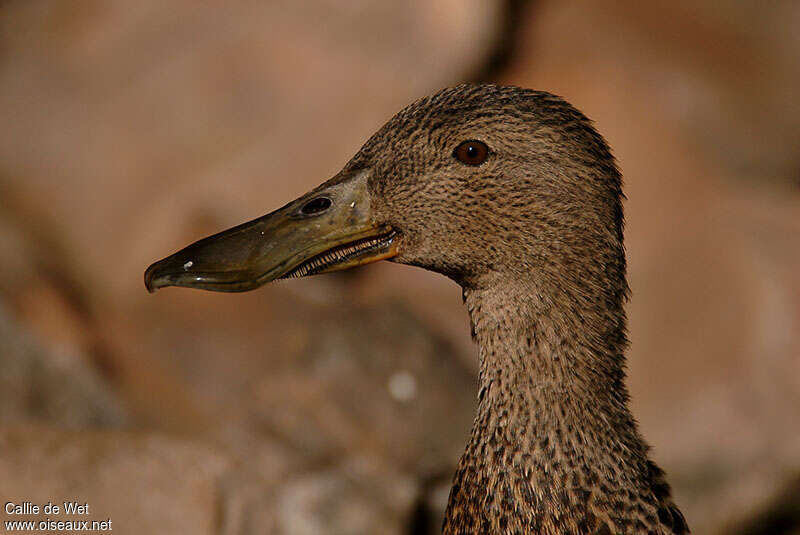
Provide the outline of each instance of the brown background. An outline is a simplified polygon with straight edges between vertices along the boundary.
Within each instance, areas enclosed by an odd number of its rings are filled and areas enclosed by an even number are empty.
[[[695,533],[780,533],[774,508],[800,509],[800,418],[800,3],[794,2],[594,2],[451,0],[334,0],[245,2],[16,0],[0,3],[0,426],[0,501],[89,501],[92,520],[113,519],[114,533],[437,534],[452,471],[468,434],[474,400],[476,360],[458,287],[440,276],[387,262],[348,274],[281,283],[241,296],[168,289],[150,297],[141,283],[145,266],[199,237],[273,210],[334,174],[384,121],[414,98],[465,80],[509,83],[559,93],[593,118],[614,149],[626,178],[627,241],[631,280],[629,381],[635,413]]]

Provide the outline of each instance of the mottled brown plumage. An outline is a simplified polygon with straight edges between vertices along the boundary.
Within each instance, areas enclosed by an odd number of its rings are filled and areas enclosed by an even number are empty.
[[[172,284],[227,290],[245,290],[287,273],[330,271],[346,260],[352,264],[395,255],[393,260],[442,273],[460,284],[480,351],[479,403],[469,442],[456,471],[443,529],[446,535],[509,534],[578,535],[685,534],[689,529],[672,499],[662,471],[652,462],[629,409],[625,382],[626,318],[623,306],[628,294],[624,248],[621,177],[607,144],[584,115],[560,98],[547,93],[492,85],[464,85],[447,89],[408,106],[380,129],[337,176],[274,214],[195,244],[150,268],[146,277],[149,289]],[[262,253],[254,230],[276,232],[307,218],[318,226],[368,228],[383,241],[368,252],[362,242],[326,238],[327,250],[320,246],[292,264],[275,262],[275,252]],[[483,142],[490,149],[485,162],[461,162],[456,147],[468,140]],[[178,269],[188,261],[225,266],[187,275]],[[245,260],[224,263],[230,249]]]
[[[466,85],[448,89],[410,105],[382,128],[344,170],[371,169],[370,191],[389,225],[402,233],[401,253],[393,260],[444,273],[461,285],[480,353],[479,405],[469,443],[459,463],[446,514],[444,534],[680,534],[689,532],[683,517],[673,502],[662,471],[647,457],[647,448],[628,409],[625,381],[626,318],[623,306],[628,293],[623,236],[621,177],[606,143],[585,116],[560,98],[547,93],[508,87]],[[452,157],[453,146],[470,139],[484,141],[491,155],[481,166],[467,166]]]

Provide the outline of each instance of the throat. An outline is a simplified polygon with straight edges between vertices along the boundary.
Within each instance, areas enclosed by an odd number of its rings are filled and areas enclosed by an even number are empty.
[[[480,376],[478,408],[470,439],[458,468],[448,506],[444,533],[592,533],[606,524],[613,533],[628,533],[627,525],[657,522],[660,498],[654,488],[661,472],[647,458],[647,450],[627,406],[628,395],[624,383],[625,317],[620,304],[616,314],[600,314],[591,307],[581,310],[538,295],[517,285],[513,288],[465,290],[464,296],[480,352]]]
[[[544,436],[556,433],[564,438],[560,442],[575,442],[576,446],[585,445],[588,453],[603,447],[597,443],[599,428],[608,428],[612,422],[615,437],[620,438],[635,427],[627,406],[628,395],[625,383],[624,354],[627,344],[624,313],[621,303],[614,314],[603,313],[598,307],[580,308],[573,299],[547,299],[523,288],[465,291],[465,302],[468,306],[474,337],[480,349],[479,418],[490,429],[509,429],[513,432]]]

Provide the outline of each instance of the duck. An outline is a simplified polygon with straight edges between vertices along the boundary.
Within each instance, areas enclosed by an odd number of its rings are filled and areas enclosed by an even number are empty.
[[[308,193],[269,214],[198,241],[151,265],[145,272],[145,284],[150,293],[167,285],[225,292],[249,291],[277,279],[301,278],[387,260],[438,272],[460,285],[479,354],[477,409],[465,451],[457,464],[442,529],[444,535],[531,534],[562,535],[686,534],[690,528],[673,498],[664,472],[654,463],[629,407],[624,358],[628,345],[625,305],[631,294],[626,280],[622,175],[607,142],[584,114],[560,97],[544,91],[490,84],[461,84],[420,99],[404,108],[373,134],[340,172]]]

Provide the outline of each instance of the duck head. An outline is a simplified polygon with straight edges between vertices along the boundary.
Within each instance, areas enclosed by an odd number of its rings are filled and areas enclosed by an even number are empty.
[[[335,271],[385,259],[418,266],[444,274],[467,288],[495,277],[514,278],[534,272],[543,273],[575,265],[603,243],[622,248],[622,221],[619,174],[606,144],[583,115],[560,98],[547,93],[492,85],[464,85],[444,90],[409,105],[375,133],[344,168],[330,180],[274,212],[199,241],[148,267],[144,282],[150,291],[170,285],[231,292],[251,290],[275,279],[298,277]]]

